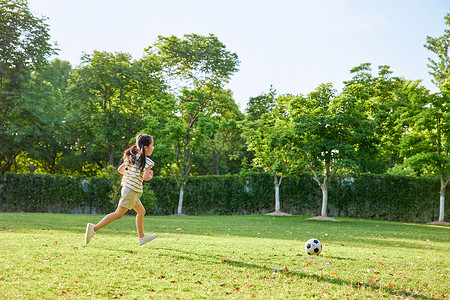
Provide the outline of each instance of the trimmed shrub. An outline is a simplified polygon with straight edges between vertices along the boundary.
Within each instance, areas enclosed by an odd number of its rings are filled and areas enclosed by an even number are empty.
[[[355,178],[337,178],[329,184],[328,215],[401,221],[427,222],[436,220],[439,214],[439,194],[440,184],[438,180],[386,175],[362,175]],[[0,177],[0,212],[39,212],[104,214],[113,211],[117,207],[120,176],[109,171],[105,176],[86,179],[74,176],[7,173]],[[218,214],[222,215],[239,214],[256,214],[272,212],[275,205],[273,176],[265,174],[251,174],[190,177],[184,190],[183,212],[190,215]],[[322,202],[321,190],[311,176],[285,177],[280,187],[280,198],[282,211],[293,214],[314,215],[320,214]],[[176,213],[179,199],[179,188],[172,177],[156,177],[144,184],[144,193],[141,200],[149,215],[166,215]],[[450,213],[450,207],[447,203],[445,213],[447,220]]]

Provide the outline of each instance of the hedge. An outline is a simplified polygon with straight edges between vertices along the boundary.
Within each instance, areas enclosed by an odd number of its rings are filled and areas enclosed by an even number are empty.
[[[393,176],[362,175],[356,178],[337,178],[331,182],[329,188],[328,215],[401,221],[426,222],[437,220],[439,213],[439,194],[440,184],[438,180]],[[113,185],[107,177],[95,177],[85,180],[80,177],[73,177],[62,175],[50,175],[6,173],[0,180],[0,212],[11,212],[16,211],[33,212],[80,213],[104,214],[113,211],[117,204],[117,199],[111,199]],[[241,175],[206,176],[191,177],[185,187],[183,213],[190,215],[219,214],[223,215],[238,214],[258,214],[272,212],[275,206],[273,177],[267,174],[247,174]],[[280,187],[280,197],[282,210],[291,214],[320,215],[322,198],[320,188],[310,175],[294,178],[284,178]],[[176,213],[178,203],[179,189],[172,177],[155,177],[144,185],[144,194],[156,199],[145,199],[147,213],[155,215],[167,215]],[[444,214],[448,220],[450,211],[448,203]]]
[[[109,197],[111,190],[111,185],[105,178],[95,177],[86,180],[76,176],[72,177],[64,175],[19,174],[13,173],[7,173],[0,178],[0,212],[44,212],[67,213],[103,213],[108,212],[115,208]]]

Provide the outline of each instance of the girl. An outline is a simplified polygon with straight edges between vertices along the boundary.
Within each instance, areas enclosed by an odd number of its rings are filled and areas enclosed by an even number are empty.
[[[133,209],[136,211],[136,224],[138,235],[138,242],[140,246],[156,238],[157,234],[144,234],[143,224],[146,211],[139,199],[143,192],[143,180],[147,181],[153,178],[153,172],[151,169],[155,163],[151,159],[147,157],[151,155],[153,151],[153,140],[150,135],[140,134],[136,138],[136,144],[124,151],[123,156],[124,163],[119,166],[118,172],[123,174],[121,183],[122,187],[120,200],[118,205],[116,211],[107,215],[96,225],[88,223],[85,235],[85,243],[88,244],[97,231],[114,221],[120,219],[128,210]]]

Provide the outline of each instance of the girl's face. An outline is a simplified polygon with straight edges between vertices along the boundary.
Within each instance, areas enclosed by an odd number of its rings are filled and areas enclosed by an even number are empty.
[[[153,143],[153,139],[152,141],[148,147],[146,146],[144,146],[145,150],[145,154],[148,156],[150,156],[152,153],[154,149]]]

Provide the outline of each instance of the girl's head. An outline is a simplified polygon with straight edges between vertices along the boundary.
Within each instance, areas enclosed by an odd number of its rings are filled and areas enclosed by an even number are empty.
[[[149,156],[152,154],[153,150],[153,140],[151,136],[146,134],[139,134],[136,138],[136,145],[138,149],[142,149],[142,150],[144,154]]]
[[[146,134],[139,134],[136,138],[136,144],[124,151],[123,156],[123,160],[126,161],[130,164],[134,164],[134,163],[138,164],[139,168],[143,171],[145,167],[146,155],[151,155],[153,151],[153,140],[151,136]]]

